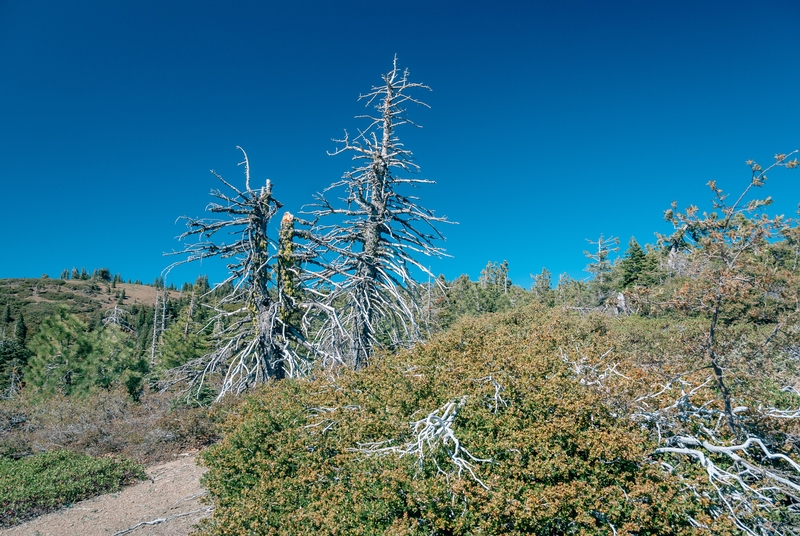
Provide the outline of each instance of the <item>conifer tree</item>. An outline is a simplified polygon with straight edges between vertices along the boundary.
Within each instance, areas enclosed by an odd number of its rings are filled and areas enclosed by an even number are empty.
[[[143,386],[143,381],[148,369],[147,360],[136,356],[131,334],[118,325],[108,324],[90,337],[92,351],[80,365],[81,374],[76,379],[73,391],[83,394],[102,389],[108,390],[118,385],[123,386],[131,397],[137,398]]]
[[[89,331],[87,324],[61,306],[54,315],[45,318],[30,343],[32,355],[27,362],[25,373],[26,384],[38,395],[48,396],[57,393],[70,396],[81,396],[103,389],[110,389],[118,385],[123,385],[131,396],[138,397],[148,365],[136,352],[134,335],[123,326],[106,321],[105,326],[94,332]]]
[[[202,296],[211,290],[208,277],[207,275],[201,275],[196,278],[194,285],[194,289],[197,293],[198,296]]]
[[[110,270],[106,266],[98,269],[94,270],[93,275],[93,279],[95,279],[108,282],[111,281],[112,277]]]
[[[595,279],[600,283],[606,282],[607,276],[612,271],[612,265],[610,259],[610,254],[618,250],[619,239],[615,237],[606,238],[601,234],[597,241],[586,240],[596,249],[584,251],[584,255],[592,261],[587,267],[586,270],[593,275]]]
[[[624,257],[620,262],[621,270],[621,285],[623,289],[638,283],[640,276],[645,269],[646,261],[646,253],[632,236],[629,242],[629,247]]]
[[[428,86],[410,81],[408,70],[399,70],[396,57],[392,69],[382,77],[384,81],[359,98],[366,100],[367,106],[374,105],[376,112],[362,116],[369,124],[352,139],[347,132],[332,155],[350,154],[357,165],[327,189],[341,192],[344,205],[333,205],[324,194],[318,194],[316,203],[309,209],[321,224],[312,241],[323,248],[323,254],[328,261],[317,274],[319,287],[328,289],[327,305],[338,313],[329,317],[327,340],[335,342],[333,350],[342,351],[341,343],[345,345],[341,358],[351,366],[359,368],[367,364],[381,336],[394,346],[412,343],[420,338],[420,320],[424,315],[414,271],[430,275],[418,256],[442,256],[444,251],[433,242],[443,237],[434,225],[447,221],[418,204],[416,197],[403,193],[401,189],[433,182],[405,175],[419,171],[411,152],[402,145],[395,130],[405,124],[416,125],[407,116],[404,106],[411,104],[427,105],[412,95],[416,90],[430,90]]]
[[[501,264],[490,261],[482,271],[479,279],[482,289],[492,288],[507,295],[508,290],[511,285],[511,281],[508,277],[509,267],[508,262],[504,260]]]
[[[593,277],[590,283],[590,288],[593,292],[593,306],[601,306],[609,296],[612,290],[611,285],[611,280],[612,264],[610,260],[610,254],[618,250],[619,239],[615,237],[606,238],[601,234],[597,241],[586,240],[596,249],[584,251],[584,255],[592,261],[588,264],[586,269]]]
[[[191,302],[188,306],[184,307],[179,314],[177,321],[172,323],[163,333],[159,366],[160,370],[167,370],[182,366],[189,362],[199,360],[208,353],[213,347],[210,328],[207,324],[207,318],[197,312],[195,302]]]
[[[4,309],[2,320],[3,325],[4,329],[7,325],[11,323],[12,319],[9,303],[8,305],[7,303]]]
[[[552,273],[545,268],[543,268],[539,274],[535,275],[532,274],[533,284],[531,290],[537,300],[544,305],[549,306],[554,305],[555,299],[555,293],[552,287]]]
[[[694,204],[679,212],[676,202],[664,215],[674,227],[672,235],[659,237],[661,245],[671,249],[681,243],[687,261],[667,299],[661,299],[661,308],[691,315],[701,327],[694,349],[696,364],[691,372],[672,379],[656,393],[639,398],[652,408],[638,417],[659,431],[657,455],[671,456],[683,475],[693,473],[692,461],[717,494],[710,497],[720,515],[727,515],[744,534],[793,534],[798,524],[798,494],[800,490],[800,460],[793,442],[800,418],[797,402],[797,357],[791,354],[800,344],[797,322],[800,299],[800,272],[791,241],[800,235],[797,220],[766,214],[772,198],[747,198],[767,180],[766,174],[777,168],[800,168],[795,153],[775,155],[775,163],[765,168],[750,160],[751,181],[738,197],[730,198],[713,180],[708,183],[714,197],[712,211],[702,212]],[[655,398],[667,399],[653,409]]]
[[[2,337],[0,341],[0,390],[7,395],[16,393],[20,387],[24,369],[30,353],[25,344],[26,330],[23,319],[21,325],[22,330],[19,334],[15,328],[14,338],[6,338],[12,320],[10,304],[5,305],[2,316]],[[22,313],[19,318],[22,319]]]
[[[31,352],[24,346],[19,344],[14,340],[0,340],[0,392],[7,396],[16,393],[20,388],[24,370]]]
[[[30,345],[33,355],[29,360],[26,375],[26,383],[45,395],[59,392],[66,395],[72,394],[76,384],[82,383],[80,376],[83,371],[83,365],[92,351],[91,341],[87,335],[87,327],[82,321],[62,307],[52,316],[44,319]]]
[[[26,341],[27,333],[27,326],[26,326],[23,314],[20,312],[19,316],[16,322],[14,332],[14,337],[17,343],[24,346]]]

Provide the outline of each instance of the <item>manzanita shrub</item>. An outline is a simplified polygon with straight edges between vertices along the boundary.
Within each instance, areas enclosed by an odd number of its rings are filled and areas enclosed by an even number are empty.
[[[577,349],[597,356],[614,344],[614,335],[595,320],[554,310],[530,308],[503,315],[461,320],[453,329],[412,350],[382,357],[377,363],[357,372],[346,370],[310,381],[287,380],[273,383],[249,398],[226,424],[225,438],[202,455],[209,468],[204,480],[217,508],[201,527],[201,534],[447,535],[602,534],[677,535],[708,531],[717,534],[733,533],[726,519],[714,519],[702,494],[692,493],[700,481],[671,475],[649,455],[655,449],[650,437],[577,375],[564,353]]]
[[[117,491],[124,486],[146,477],[144,467],[129,459],[108,457],[98,458],[67,450],[55,450],[37,454],[17,461],[0,458],[0,527],[6,527],[74,502],[104,493]]]

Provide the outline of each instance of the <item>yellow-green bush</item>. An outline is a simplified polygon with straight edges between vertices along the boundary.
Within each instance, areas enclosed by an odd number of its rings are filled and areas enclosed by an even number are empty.
[[[453,329],[409,352],[384,357],[368,369],[305,382],[289,380],[271,384],[252,397],[227,421],[225,438],[203,454],[209,469],[204,481],[217,505],[213,517],[202,526],[202,534],[496,534],[671,534],[693,534],[691,519],[718,534],[728,533],[728,523],[705,514],[708,505],[685,490],[697,483],[670,476],[648,456],[653,447],[645,433],[603,400],[596,390],[581,384],[562,355],[579,347],[584,354],[599,355],[621,339],[605,319],[583,318],[558,312],[527,309],[500,316],[461,320]],[[453,400],[465,400],[451,430],[471,455],[491,462],[472,461],[476,479],[464,470],[459,477],[445,450],[453,443],[425,451],[425,458],[377,450],[404,446],[415,439],[411,424]]]

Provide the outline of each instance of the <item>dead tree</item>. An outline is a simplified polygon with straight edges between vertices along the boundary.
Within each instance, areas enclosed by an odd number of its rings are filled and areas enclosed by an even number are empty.
[[[424,305],[414,273],[429,274],[429,270],[418,260],[420,256],[443,256],[444,250],[433,243],[443,238],[435,224],[448,221],[418,204],[418,198],[399,191],[434,182],[407,176],[419,171],[410,151],[403,146],[394,130],[405,123],[416,126],[406,115],[405,107],[409,103],[428,106],[409,94],[430,87],[409,81],[409,71],[398,69],[396,57],[392,69],[382,77],[384,82],[359,97],[375,107],[376,113],[357,116],[370,122],[354,139],[346,132],[331,155],[351,154],[356,166],[316,198],[316,202],[305,209],[321,224],[309,239],[310,244],[320,248],[323,260],[314,273],[320,300],[337,313],[329,316],[321,335],[339,354],[341,360],[356,368],[366,365],[380,340],[395,346],[412,343],[420,338],[420,325],[424,323]],[[325,195],[332,191],[342,192],[341,203],[334,204]]]
[[[280,247],[268,237],[268,225],[282,205],[272,194],[272,184],[269,179],[261,188],[251,189],[249,161],[243,149],[237,147],[244,154],[245,188],[241,191],[212,170],[213,174],[234,194],[212,190],[211,195],[224,203],[213,202],[206,209],[212,213],[222,215],[221,219],[186,218],[188,230],[178,238],[198,237],[198,241],[175,253],[186,257],[173,264],[166,271],[180,264],[216,257],[228,260],[228,277],[215,287],[232,289],[214,305],[215,314],[208,323],[223,326],[217,334],[217,346],[198,362],[190,362],[176,370],[172,382],[186,379],[198,394],[208,374],[223,369],[224,377],[218,398],[229,392],[238,393],[253,385],[271,380],[303,375],[309,368],[309,356],[314,353],[312,346],[306,342],[303,330],[291,322],[297,317],[291,313],[301,308],[298,292],[281,289],[281,282],[291,268],[278,269],[278,249],[284,251],[284,265],[291,254],[291,246]],[[212,239],[216,233],[224,230],[237,238],[233,242],[217,244]],[[291,241],[292,233],[284,234]]]

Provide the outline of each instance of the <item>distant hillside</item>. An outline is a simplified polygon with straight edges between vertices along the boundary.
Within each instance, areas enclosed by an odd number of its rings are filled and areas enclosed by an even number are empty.
[[[68,280],[44,278],[25,278],[23,279],[0,279],[0,308],[10,307],[12,317],[16,319],[21,311],[24,316],[26,325],[34,332],[43,319],[54,312],[60,306],[65,306],[72,312],[88,319],[112,308],[121,301],[126,306],[135,305],[154,306],[156,298],[156,288],[152,286],[97,280]],[[170,297],[176,298],[180,295],[180,291],[170,291]]]

